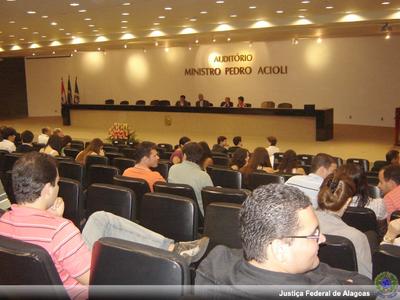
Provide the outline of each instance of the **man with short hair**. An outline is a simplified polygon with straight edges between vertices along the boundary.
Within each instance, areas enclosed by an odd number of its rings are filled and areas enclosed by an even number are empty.
[[[11,127],[5,127],[2,132],[3,136],[3,140],[0,143],[0,150],[4,150],[9,152],[10,153],[14,152],[16,151],[16,147],[14,143],[16,138],[17,133],[15,129]]]
[[[200,165],[199,165],[203,157],[203,149],[199,144],[194,142],[186,143],[183,149],[183,163],[174,165],[170,168],[168,176],[168,182],[173,183],[186,184],[190,185],[193,189],[195,193],[199,208],[204,217],[203,202],[202,204],[201,190],[205,187],[210,186],[214,186],[212,181],[210,177],[206,172],[201,169]]]
[[[131,241],[174,252],[186,258],[189,263],[200,259],[208,246],[208,237],[191,242],[185,242],[177,243],[124,218],[102,211],[95,212],[89,218],[81,234],[72,222],[62,217],[64,210],[64,202],[58,195],[59,189],[58,185],[59,179],[55,158],[42,153],[30,152],[18,160],[14,165],[12,172],[12,178],[13,188],[17,204],[13,204],[10,211],[4,213],[0,219],[0,229],[1,235],[31,243],[41,246],[48,252],[54,263],[66,290],[71,298],[87,299],[87,285],[89,284],[91,257],[91,250],[95,242],[102,237],[112,237]]]
[[[176,102],[176,106],[179,107],[187,107],[191,105],[189,101],[187,101],[185,95],[181,95],[179,100]]]
[[[196,101],[196,107],[208,107],[210,106],[210,102],[204,99],[204,96],[201,92],[198,96],[198,101]]]
[[[233,138],[233,142],[234,146],[230,147],[228,150],[228,152],[233,153],[237,150],[241,148],[242,148],[243,144],[242,143],[242,137],[240,136],[236,136]]]
[[[123,176],[144,179],[148,184],[152,193],[154,191],[153,187],[154,183],[158,181],[165,182],[165,180],[158,171],[153,171],[149,168],[155,168],[158,164],[159,158],[156,144],[151,142],[141,142],[137,148],[136,155],[136,160],[137,162],[135,166],[127,169],[124,171]]]
[[[38,137],[38,143],[40,144],[44,144],[46,145],[51,134],[52,134],[51,129],[52,128],[47,127],[43,127],[41,131],[42,132]]]
[[[337,168],[337,164],[333,157],[324,153],[320,153],[313,157],[310,175],[301,175],[293,176],[288,179],[285,184],[299,188],[303,192],[309,197],[312,204],[314,208],[318,208],[318,203],[317,198],[321,185],[324,179],[329,175]]]
[[[381,190],[384,195],[384,202],[386,207],[387,213],[387,219],[390,223],[390,218],[392,213],[397,210],[400,210],[400,165],[394,164],[390,165],[386,166],[380,170],[378,175],[379,179],[379,183],[378,186]]]
[[[216,246],[201,263],[196,272],[196,285],[231,285],[231,290],[223,289],[228,293],[223,296],[234,296],[242,298],[253,298],[259,291],[246,287],[246,285],[317,285],[359,285],[372,284],[371,280],[364,276],[357,273],[333,268],[319,261],[318,254],[319,244],[325,241],[324,235],[320,233],[318,219],[307,196],[296,188],[279,184],[271,184],[258,187],[243,203],[239,216],[240,233],[243,250],[231,249],[224,246]],[[282,289],[277,289],[272,295],[258,294],[262,298],[269,299],[269,296],[278,296]],[[210,292],[218,291],[211,288]]]
[[[399,151],[395,150],[391,150],[386,153],[386,160],[387,164],[393,164],[400,165],[400,158]]]
[[[237,108],[238,106],[238,108],[242,108],[246,107],[246,105],[244,101],[244,97],[243,96],[239,96],[237,100],[238,100]]]
[[[56,135],[60,137],[61,138],[63,138],[65,136],[63,130],[60,128],[55,128],[53,131],[53,135]]]
[[[219,106],[227,108],[233,107],[233,103],[231,102],[230,97],[225,97],[224,101],[220,103],[222,104]]]
[[[215,144],[213,145],[212,152],[216,152],[227,153],[228,151],[226,147],[228,146],[227,139],[227,137],[223,136],[218,136],[217,140],[217,144]]]
[[[21,153],[26,153],[34,151],[33,145],[32,143],[34,138],[34,134],[30,131],[28,130],[26,130],[22,132],[21,135],[22,144],[17,147],[16,152]]]

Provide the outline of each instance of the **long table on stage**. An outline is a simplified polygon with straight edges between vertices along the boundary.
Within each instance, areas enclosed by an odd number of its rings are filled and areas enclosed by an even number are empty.
[[[264,138],[269,135],[295,139],[302,138],[308,140],[325,141],[333,139],[333,108],[312,110],[298,109],[243,108],[197,107],[153,106],[123,105],[71,104],[62,106],[63,125],[82,126],[88,128],[102,128],[107,129],[115,122],[126,122],[140,135],[154,133],[164,136],[168,134],[175,136],[187,135],[193,137],[210,134],[215,138],[219,135],[235,136],[262,135]]]

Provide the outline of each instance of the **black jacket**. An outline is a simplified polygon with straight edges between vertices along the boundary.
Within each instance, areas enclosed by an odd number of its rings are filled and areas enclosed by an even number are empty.
[[[34,150],[33,146],[26,144],[22,144],[20,145],[16,148],[16,152],[21,153],[26,153],[34,151]]]

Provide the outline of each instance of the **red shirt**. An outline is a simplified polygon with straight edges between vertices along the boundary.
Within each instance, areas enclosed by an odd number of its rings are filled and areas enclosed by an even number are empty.
[[[91,253],[84,242],[80,232],[71,221],[54,215],[46,211],[13,204],[10,211],[4,213],[0,220],[0,231],[1,235],[41,246],[48,252],[53,261],[65,288],[71,298],[85,299],[89,296],[87,287],[82,285],[75,279],[90,270],[91,257]]]
[[[389,223],[390,221],[390,217],[393,212],[397,210],[400,210],[400,185],[394,189],[386,194],[384,197],[384,201],[387,211],[388,216],[387,219]]]

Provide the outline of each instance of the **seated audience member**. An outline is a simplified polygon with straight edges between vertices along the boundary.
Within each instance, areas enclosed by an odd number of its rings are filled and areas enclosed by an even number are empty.
[[[53,135],[57,135],[61,138],[65,137],[64,136],[64,133],[62,129],[60,128],[55,128],[53,131]]]
[[[242,249],[231,249],[221,245],[214,248],[202,262],[196,270],[195,285],[231,285],[230,289],[217,290],[210,287],[209,294],[215,297],[217,292],[221,294],[221,299],[252,299],[256,298],[277,299],[283,288],[269,289],[264,292],[247,286],[252,285],[291,285],[295,286],[312,285],[316,286],[335,285],[368,285],[373,284],[371,280],[357,273],[334,268],[320,262],[318,256],[319,244],[324,243],[326,237],[319,231],[319,224],[313,208],[307,197],[298,189],[280,184],[271,184],[258,187],[244,202],[240,211],[239,223]],[[198,289],[199,293],[203,294],[204,290]]]
[[[62,144],[62,138],[61,138],[57,135],[53,134],[48,140],[48,141],[45,147],[41,149],[40,150],[41,153],[44,153],[53,156],[60,156]]]
[[[0,180],[0,209],[5,210],[9,209],[10,205],[11,205],[8,199],[8,197],[7,193],[6,193],[3,185]],[[1,218],[1,213],[0,216]]]
[[[298,161],[296,152],[290,149],[285,152],[283,156],[282,160],[279,165],[278,170],[279,173],[294,174],[300,174],[304,175],[305,173],[304,169],[300,167],[299,168],[299,163]]]
[[[242,141],[242,137],[240,136],[235,136],[232,141],[233,141],[234,146],[230,147],[229,147],[228,151],[229,153],[233,153],[238,149],[239,149],[243,147]]]
[[[207,171],[207,167],[213,165],[213,161],[211,151],[207,142],[203,141],[199,142],[198,144],[201,146],[203,150],[203,155],[201,160],[199,164],[201,167],[203,171]]]
[[[16,151],[16,147],[14,143],[16,138],[17,133],[15,129],[11,127],[6,127],[2,129],[3,134],[2,135],[3,139],[0,143],[0,150],[4,150],[9,152],[10,153],[14,152]]]
[[[172,154],[171,153],[170,162],[173,164],[177,164],[182,162],[183,156],[182,148],[186,143],[190,142],[190,138],[184,136],[179,139],[179,144],[178,146]]]
[[[246,105],[244,101],[244,97],[243,96],[239,96],[237,100],[238,100],[237,107],[238,108],[242,108],[246,107]]]
[[[220,106],[223,107],[228,108],[233,107],[233,102],[231,102],[229,97],[225,97],[224,101],[222,102],[221,102]]]
[[[186,107],[191,106],[190,102],[186,100],[186,99],[185,95],[181,95],[179,100],[176,102],[176,106],[179,107]]]
[[[363,207],[368,208],[374,211],[376,216],[377,220],[386,220],[387,215],[386,207],[383,198],[370,198],[368,191],[368,182],[365,173],[362,168],[357,165],[353,164],[347,164],[342,166],[336,170],[338,176],[343,176],[347,175],[352,179],[356,189],[355,195],[353,196],[352,200],[349,205],[353,207]]]
[[[399,238],[400,232],[400,219],[395,219],[389,222],[388,229],[385,235],[381,244],[392,244],[398,246],[400,246],[400,236]]]
[[[69,148],[71,145],[72,140],[71,136],[67,135],[65,135],[62,139],[62,144],[61,155],[64,156],[65,156],[64,150],[66,149],[64,148]]]
[[[87,145],[85,149],[78,153],[78,154],[75,159],[75,161],[83,165],[86,163],[86,157],[92,155],[106,156],[103,150],[103,145],[104,145],[102,140],[98,138],[95,138]]]
[[[259,171],[263,171],[267,173],[273,173],[274,171],[271,166],[270,159],[268,153],[265,148],[261,147],[257,147],[254,151],[250,156],[248,163],[238,170],[242,173],[242,180],[245,188],[249,185],[249,175],[254,172]]]
[[[269,154],[272,167],[274,167],[274,154],[281,151],[280,150],[276,145],[277,145],[277,138],[273,136],[268,136],[267,139],[270,144],[271,145],[266,148]]]
[[[196,101],[196,107],[207,107],[211,106],[209,101],[208,101],[204,99],[204,95],[200,93],[198,96],[198,101]]]
[[[317,208],[318,206],[317,196],[321,185],[324,179],[334,171],[337,167],[336,161],[329,155],[324,153],[320,153],[313,157],[311,168],[311,173],[307,175],[301,175],[293,176],[287,180],[285,184],[297,187],[309,197],[312,204],[314,208]]]
[[[217,144],[214,144],[212,150],[212,152],[216,152],[227,153],[228,151],[226,147],[228,146],[227,139],[225,136],[219,136],[217,139]]]
[[[390,222],[390,217],[393,212],[400,209],[400,165],[388,165],[379,171],[379,182],[378,186],[384,194],[384,202],[386,207],[387,213],[387,221]]]
[[[150,188],[151,192],[153,192],[153,187],[154,183],[160,181],[165,183],[165,180],[158,171],[153,171],[149,168],[153,168],[157,167],[159,160],[157,149],[157,144],[150,142],[142,142],[136,149],[136,163],[134,167],[129,168],[124,171],[123,176],[144,179],[148,184]]]
[[[204,217],[203,202],[202,204],[201,190],[205,187],[214,186],[212,181],[210,177],[206,172],[201,169],[200,165],[203,155],[203,149],[199,144],[194,142],[186,143],[183,149],[184,156],[181,164],[174,165],[170,168],[168,176],[168,182],[172,183],[187,184],[191,186],[195,192],[197,201],[201,212]]]
[[[17,147],[16,152],[21,153],[27,153],[33,151],[34,151],[34,149],[32,143],[34,138],[34,134],[30,131],[28,130],[26,130],[22,132],[21,135],[22,144]]]
[[[208,244],[208,238],[190,242],[177,243],[128,220],[103,211],[93,213],[89,218],[81,234],[78,228],[69,220],[63,218],[64,204],[62,198],[57,197],[59,188],[58,184],[59,178],[55,159],[50,156],[35,152],[31,152],[19,159],[15,164],[12,171],[12,182],[17,204],[13,204],[10,211],[3,214],[0,219],[0,231],[2,235],[35,244],[44,248],[49,254],[71,299],[87,299],[87,294],[90,274],[91,256],[91,250],[95,242],[102,237],[114,237],[139,243],[174,252],[186,258],[188,262],[193,262],[201,258],[205,251]]]
[[[319,222],[321,233],[346,237],[353,243],[356,253],[358,269],[359,273],[370,278],[372,277],[372,262],[370,246],[366,235],[357,229],[346,224],[342,219],[344,213],[356,192],[356,187],[351,178],[342,172],[338,172],[330,175],[324,179],[318,197],[318,208],[316,212]]]
[[[386,153],[386,160],[387,164],[389,164],[400,165],[400,158],[399,151],[395,150],[391,150]]]
[[[48,140],[52,133],[51,130],[51,128],[47,127],[43,128],[42,128],[41,132],[42,132],[38,137],[38,143],[41,144],[47,144]]]
[[[248,164],[248,163],[250,156],[249,152],[247,149],[239,148],[234,152],[229,165],[231,169],[235,170],[239,170]]]

